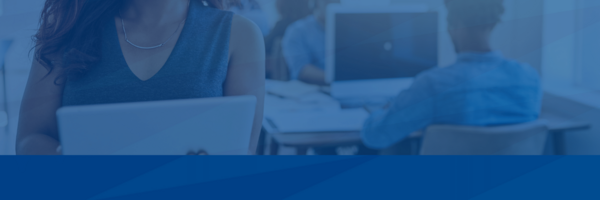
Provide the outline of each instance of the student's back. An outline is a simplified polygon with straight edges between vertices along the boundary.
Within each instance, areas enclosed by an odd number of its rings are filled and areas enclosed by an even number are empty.
[[[433,110],[433,124],[446,124],[480,126],[491,126],[521,123],[536,120],[539,114],[541,93],[538,73],[532,67],[510,60],[505,59],[498,53],[477,54],[473,53],[460,54],[456,64],[443,68],[435,69],[425,73],[418,79],[414,87],[422,87],[423,92],[427,92],[432,96]]]
[[[529,66],[503,58],[499,53],[464,53],[459,56],[457,63],[447,67],[430,70],[418,76],[411,88],[401,93],[394,101],[390,108],[384,111],[373,113],[371,117],[365,124],[363,132],[363,140],[369,146],[375,148],[385,148],[401,140],[413,132],[435,124],[444,124],[474,126],[492,126],[525,123],[536,120],[540,112],[541,96],[540,79],[538,73]]]

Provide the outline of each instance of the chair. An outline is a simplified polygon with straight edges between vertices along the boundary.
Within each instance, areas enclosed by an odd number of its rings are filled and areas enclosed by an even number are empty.
[[[8,116],[7,112],[6,85],[5,57],[11,45],[12,41],[8,40],[0,40],[0,146],[3,146],[0,149],[0,154],[8,154],[10,151],[10,143],[11,141],[7,138],[11,138],[7,135],[8,131]]]
[[[11,40],[0,40],[0,67],[3,67],[4,64],[5,56],[12,42]]]
[[[425,133],[421,149],[421,155],[542,155],[548,133],[546,122],[542,120],[522,124],[506,126],[488,127],[472,127],[444,125],[436,125],[428,127]]]
[[[0,96],[0,128],[2,128],[2,131],[6,131],[8,124],[8,120],[7,107],[8,109],[7,100],[7,91],[5,61],[5,57],[13,41],[9,40],[0,40]]]

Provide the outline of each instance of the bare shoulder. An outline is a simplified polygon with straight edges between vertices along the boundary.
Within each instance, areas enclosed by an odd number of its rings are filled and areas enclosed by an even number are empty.
[[[255,23],[248,19],[235,13],[232,20],[230,42],[231,50],[234,51],[247,48],[260,48],[264,48],[264,39],[261,31],[259,27]],[[259,50],[261,49],[254,49]]]
[[[262,37],[262,34],[260,28],[252,21],[244,17],[237,14],[234,14],[232,20],[232,35],[243,35],[254,36],[258,36]]]

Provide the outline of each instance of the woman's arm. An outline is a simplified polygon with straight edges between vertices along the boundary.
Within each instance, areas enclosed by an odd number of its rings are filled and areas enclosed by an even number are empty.
[[[298,79],[306,83],[317,85],[326,86],[327,84],[325,80],[325,71],[311,64],[307,64],[309,65],[304,66],[300,72]]]
[[[55,84],[55,81],[61,72],[58,70],[54,70],[50,74],[46,68],[35,60],[32,65],[30,74],[24,96],[22,102],[19,120],[16,148],[17,155],[58,155],[57,149],[59,145],[59,140],[56,116],[56,111],[61,105],[63,86]]]
[[[250,148],[249,150],[251,154],[255,154],[262,126],[265,89],[265,50],[263,38],[261,31],[254,23],[243,17],[234,14],[232,23],[232,27],[230,39],[230,54],[229,69],[225,85],[225,96],[253,95],[257,97],[257,104],[254,123],[252,133]]]

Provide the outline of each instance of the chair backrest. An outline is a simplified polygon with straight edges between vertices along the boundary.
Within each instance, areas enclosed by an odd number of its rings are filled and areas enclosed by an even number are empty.
[[[486,127],[472,127],[444,125],[437,125],[431,126],[426,130],[421,149],[421,155],[542,155],[546,141],[548,130],[545,121],[539,120],[533,122],[522,124],[508,126]]]
[[[5,57],[8,50],[12,42],[13,41],[7,40],[0,40],[0,67],[2,67],[5,63]]]
[[[0,40],[0,134],[5,135],[8,131],[8,118],[7,107],[8,109],[7,100],[7,96],[6,75],[6,70],[5,65],[6,59],[6,55],[12,43],[12,40]]]

